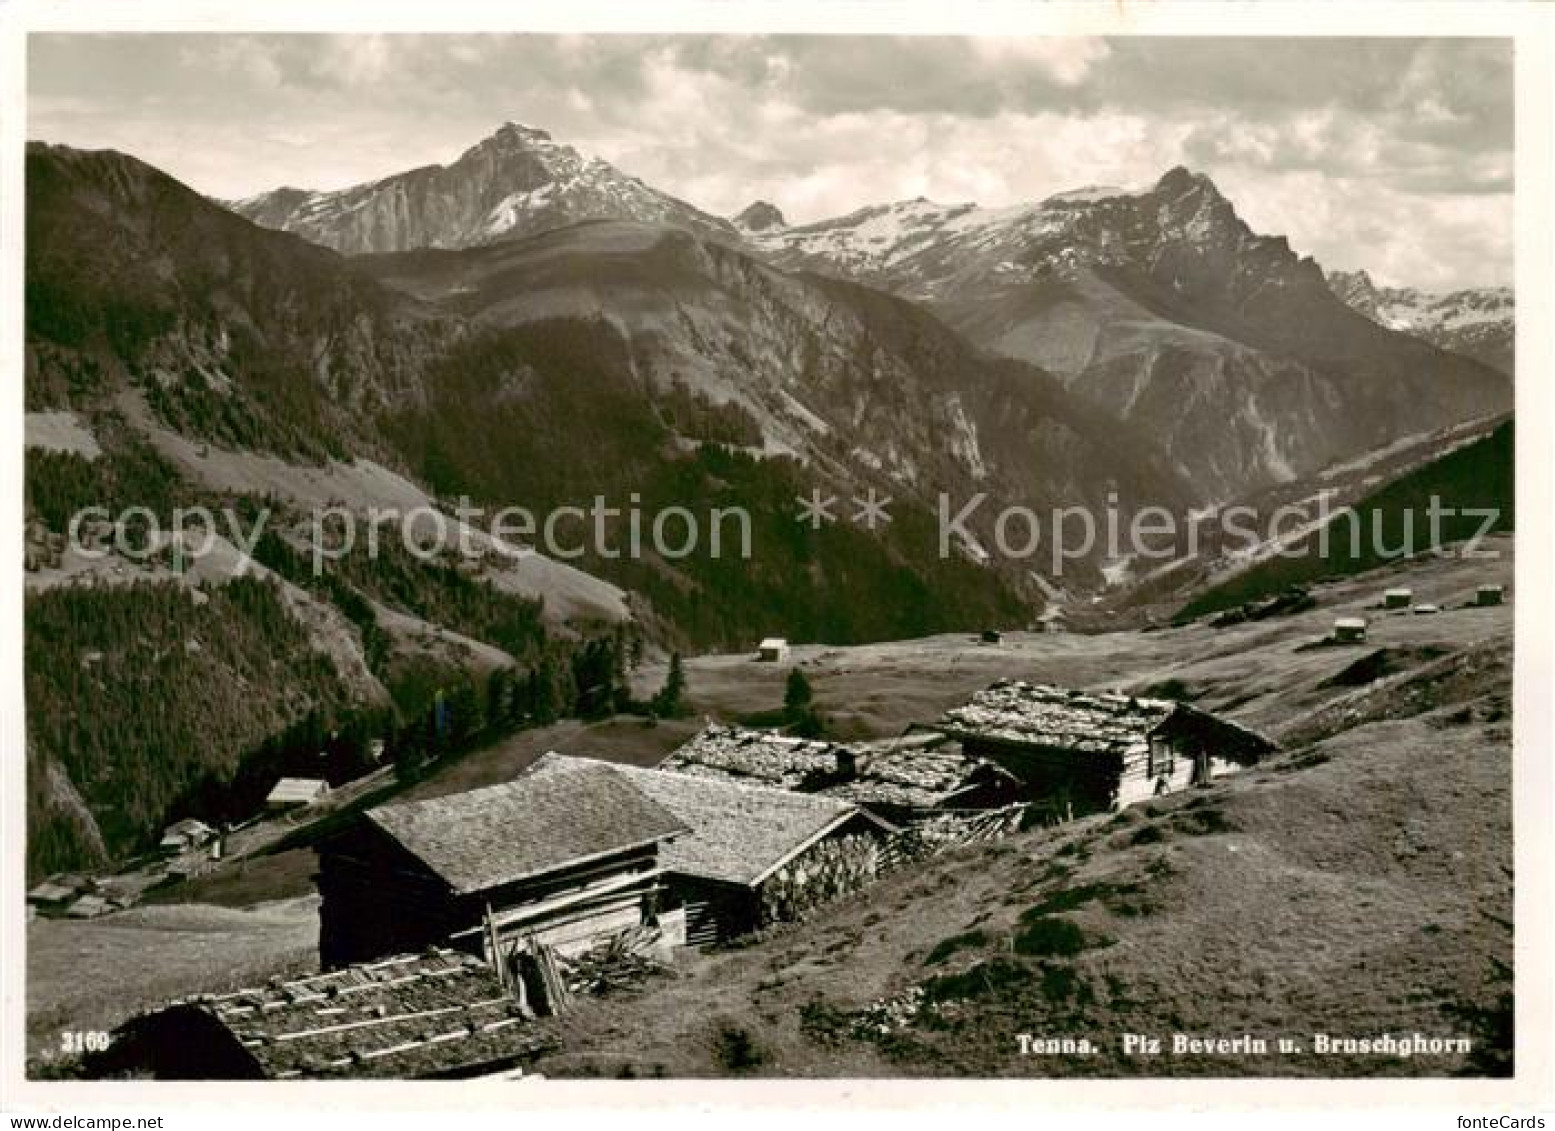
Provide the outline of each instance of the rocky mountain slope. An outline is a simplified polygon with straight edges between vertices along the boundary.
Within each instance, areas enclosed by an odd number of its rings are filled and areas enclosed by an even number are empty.
[[[783,273],[730,247],[682,232],[618,221],[599,222],[462,252],[427,251],[359,260],[357,265],[386,283],[488,331],[541,325],[550,320],[603,317],[632,377],[665,412],[697,411],[722,422],[732,442],[765,458],[791,458],[848,491],[878,482],[885,492],[932,510],[942,492],[961,503],[979,491],[1041,511],[1075,502],[1102,508],[1110,491],[1128,514],[1150,500],[1176,509],[1185,506],[1188,493],[1142,437],[1120,447],[1116,422],[1065,393],[1059,383],[1033,366],[985,360],[919,306],[868,289],[821,277]],[[621,462],[642,458],[622,450]]]
[[[1364,270],[1352,272],[1334,271],[1327,274],[1328,285],[1343,302],[1380,325],[1422,339],[1438,347],[1482,362],[1512,377],[1515,369],[1515,301],[1510,287],[1470,288],[1447,292],[1431,292],[1408,287],[1378,287]]]
[[[1510,388],[1490,369],[1359,318],[1332,295],[1317,264],[1294,253],[1284,238],[1253,234],[1208,178],[1177,167],[1144,192],[1091,187],[1026,205],[994,209],[917,200],[877,206],[816,224],[751,231],[746,237],[774,263],[862,280],[924,303],[980,347],[1040,365],[1087,398],[1156,438],[1207,500],[1221,501],[1263,486],[1300,477],[1335,459],[1387,443],[1400,432],[1431,428],[1510,407]]]
[[[915,200],[866,207],[843,217],[792,227],[771,203],[759,200],[730,221],[713,218],[553,141],[545,132],[509,124],[450,166],[423,169],[330,195],[283,190],[234,205],[258,222],[295,231],[327,246],[353,251],[474,246],[594,217],[676,227],[719,242],[742,242],[775,266],[861,282],[926,305],[979,348],[1045,369],[1087,400],[1155,439],[1200,502],[1226,502],[1244,492],[1300,478],[1331,462],[1390,442],[1402,431],[1424,431],[1510,408],[1510,388],[1489,367],[1381,326],[1338,302],[1315,262],[1295,255],[1284,238],[1254,234],[1208,178],[1177,167],[1142,192],[1093,186],[1005,209]]]
[[[1498,537],[1492,561],[1423,557],[1315,588],[1316,608],[1268,621],[1093,635],[1010,634],[994,648],[965,633],[848,648],[794,649],[828,718],[845,717],[858,738],[887,738],[1004,677],[1147,694],[1171,693],[1275,736],[1284,749],[1254,770],[1142,805],[951,852],[894,873],[806,918],[724,949],[677,955],[675,974],[600,998],[582,997],[554,1028],[563,1043],[536,1069],[553,1078],[1015,1076],[1045,1077],[1506,1075],[1512,1068],[1511,606],[1470,608],[1476,584],[1512,581],[1511,539]],[[310,887],[311,854],[296,850],[249,859],[242,877],[221,877],[192,896],[222,907],[148,908],[93,922],[41,919],[29,925],[28,1045],[48,1055],[65,1020],[85,1017],[104,1028],[163,1001],[284,970],[305,969],[317,908],[291,906]],[[626,721],[584,729],[571,724],[528,733],[443,768],[410,796],[436,796],[512,778],[547,750],[635,763],[665,739]],[[733,720],[782,699],[783,670],[715,654],[686,661],[698,716]],[[1471,1038],[1471,1050],[1403,1057],[1385,1052],[1315,1055],[1309,1041],[1319,1031],[1346,1038],[1391,1034]],[[1269,1053],[1128,1054],[1121,1035],[1265,1038]],[[105,995],[76,976],[80,965],[134,933],[124,977]],[[1311,647],[1344,614],[1373,617],[1372,640],[1358,647]],[[1445,610],[1436,616],[1378,615],[1371,606],[1394,584]],[[1094,1053],[1021,1054],[1017,1034],[1092,1040]],[[237,917],[231,946],[209,947],[210,930]],[[1303,1054],[1278,1056],[1276,1037],[1301,1041]],[[140,917],[167,911],[153,932]],[[269,930],[284,913],[295,931]],[[1040,948],[1043,937],[1076,944]]]
[[[608,217],[686,228],[712,237],[735,238],[732,225],[649,186],[600,159],[553,140],[546,131],[509,122],[446,166],[428,166],[341,190],[321,192],[285,187],[230,203],[232,210],[263,226],[294,232],[320,245],[348,253],[399,251],[423,247],[459,248],[543,231],[584,219]]]

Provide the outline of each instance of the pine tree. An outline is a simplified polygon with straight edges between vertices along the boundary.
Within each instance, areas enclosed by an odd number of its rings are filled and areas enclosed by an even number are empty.
[[[467,675],[461,675],[448,698],[450,748],[457,750],[467,749],[486,728],[486,717],[481,697],[475,687],[473,680]]]
[[[561,674],[553,656],[548,653],[542,657],[531,674],[531,708],[536,724],[547,725],[554,722],[566,712],[569,706]]]
[[[686,697],[687,684],[681,655],[678,651],[673,653],[664,684],[654,698],[653,709],[655,714],[662,717],[679,717],[689,712]]]
[[[784,700],[784,712],[789,721],[797,721],[813,704],[813,690],[807,678],[801,670],[797,667],[790,670],[786,682]]]

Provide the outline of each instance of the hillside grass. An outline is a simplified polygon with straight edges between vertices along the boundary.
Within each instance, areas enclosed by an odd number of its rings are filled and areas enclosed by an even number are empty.
[[[1007,636],[1003,645],[979,646],[969,634],[852,648],[795,650],[824,710],[876,735],[933,714],[1001,675],[1134,690],[1169,680],[1198,703],[1274,733],[1287,749],[1257,770],[1147,805],[952,853],[848,897],[803,923],[775,928],[733,949],[680,956],[676,978],[581,1008],[564,1022],[567,1049],[540,1067],[551,1076],[724,1075],[737,1052],[742,1074],[875,1077],[898,1075],[1376,1074],[1504,1071],[1511,963],[1510,698],[1512,607],[1462,608],[1479,581],[1511,581],[1511,540],[1497,538],[1495,562],[1428,559],[1315,588],[1318,608],[1273,622],[1097,636]],[[408,796],[427,796],[508,779],[546,748],[651,764],[709,717],[729,718],[780,703],[787,665],[758,664],[744,654],[693,658],[686,663],[694,717],[652,727],[627,719],[540,728],[443,764]],[[1244,1028],[1273,1037],[1320,1027],[1349,1037],[1410,1028],[1438,1036],[1464,1032],[1487,1042],[1468,1060],[1127,1061],[1110,1046],[1093,1058],[1020,1058],[1011,1051],[1015,1033],[1087,1034],[1110,1041],[1120,1031],[1232,1034]],[[90,998],[57,947],[118,938],[124,915],[87,923],[29,925],[29,1038],[47,1044],[73,1008],[107,1023],[142,1002],[223,981],[215,964],[183,966],[198,941],[184,925],[134,936],[137,957],[111,995]],[[1450,610],[1434,617],[1376,614],[1367,647],[1309,649],[1336,617],[1369,610],[1386,587],[1407,578],[1418,596]],[[236,903],[292,892],[310,855],[281,853],[249,861],[247,875],[210,883],[205,898]],[[921,991],[935,978],[939,1002],[925,1023],[859,1037],[872,1006]],[[1072,923],[1082,944],[1073,954],[1019,953],[1013,941],[1040,921]],[[254,968],[300,961],[295,936],[252,932],[237,953]],[[1393,649],[1396,663],[1376,680],[1355,684],[1333,679],[1375,648]],[[660,675],[649,665],[636,678],[652,688]]]
[[[795,926],[775,929],[748,946],[684,957],[679,978],[640,1000],[585,1005],[567,1021],[567,1047],[539,1067],[553,1076],[724,1075],[710,1018],[736,1018],[760,1059],[744,1072],[776,1076],[1487,1075],[1510,1069],[1512,880],[1509,608],[1376,618],[1372,640],[1398,645],[1397,668],[1357,687],[1333,681],[1364,649],[1304,649],[1337,614],[1367,607],[1403,573],[1432,596],[1466,593],[1480,576],[1510,576],[1510,557],[1494,563],[1429,560],[1321,587],[1319,608],[1278,624],[1106,636],[1116,676],[1168,671],[1208,703],[1242,700],[1232,713],[1289,736],[1284,752],[1254,770],[1128,810],[953,853],[887,879]],[[1143,1058],[1123,1055],[1119,1034],[1294,1037],[1307,1046],[1318,1031],[1350,1038],[1413,1032],[1474,1040],[1469,1056],[1190,1056]],[[1020,1057],[1016,1034],[1093,1039],[1093,1056]],[[831,688],[865,681],[864,649],[850,650]],[[1051,650],[1101,665],[1080,643],[1055,642]],[[961,648],[935,640],[921,651]],[[1160,667],[1158,646],[1178,662]],[[896,648],[901,664],[920,648]]]

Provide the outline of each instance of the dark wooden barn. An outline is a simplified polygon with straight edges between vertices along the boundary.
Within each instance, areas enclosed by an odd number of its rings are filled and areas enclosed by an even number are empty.
[[[687,943],[696,947],[730,939],[772,922],[797,918],[810,908],[871,881],[878,871],[880,841],[893,827],[855,805],[833,798],[733,782],[721,777],[613,765],[609,768],[669,812],[690,831],[663,846],[660,857],[667,889],[666,909],[685,908]],[[542,778],[588,761],[551,753],[537,761],[529,773]]]
[[[1055,816],[1066,817],[1114,809],[1190,786],[1253,764],[1276,746],[1261,734],[1183,703],[1113,694],[1094,694],[1048,685],[1003,680],[978,693],[969,703],[946,713],[934,726],[960,741],[966,753],[992,760],[1022,782],[1029,802],[1048,807]]]
[[[84,1068],[93,1076],[191,1080],[335,1078],[462,1078],[510,1073],[557,1044],[555,1037],[535,1027],[483,960],[460,952],[441,949],[222,994],[190,998],[141,1015],[115,1029],[108,1050],[90,1057]]]
[[[652,914],[661,889],[660,845],[687,830],[682,822],[606,764],[578,761],[554,773],[444,797],[381,806],[319,846],[320,956],[326,968],[444,943],[479,953],[489,950],[491,931],[501,940],[531,937],[563,953],[585,949],[606,936],[643,924]]]

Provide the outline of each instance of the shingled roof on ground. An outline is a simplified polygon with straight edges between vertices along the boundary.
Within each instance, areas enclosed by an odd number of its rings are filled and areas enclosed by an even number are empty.
[[[612,764],[607,769],[619,774],[686,825],[691,831],[662,847],[659,860],[666,871],[748,886],[756,885],[798,853],[862,811],[853,804],[834,798],[682,773]],[[542,777],[597,763],[552,752],[541,757],[528,773]],[[887,831],[890,827],[867,813],[863,815]]]
[[[528,1020],[485,962],[473,956],[449,950],[438,950],[286,981],[275,979],[266,986],[188,999],[132,1020],[118,1030],[107,1068],[150,1072],[164,1078],[436,1077],[476,1075],[511,1067],[557,1045],[555,1037]]]
[[[459,893],[473,893],[668,838],[687,830],[681,821],[604,763],[580,761],[559,773],[524,777],[503,784],[438,798],[380,806],[367,812],[367,818],[429,867]]]

